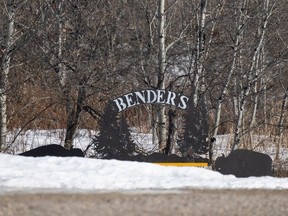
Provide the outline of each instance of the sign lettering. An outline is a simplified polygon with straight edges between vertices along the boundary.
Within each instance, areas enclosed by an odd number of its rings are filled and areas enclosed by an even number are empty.
[[[142,90],[129,93],[119,97],[113,100],[114,103],[118,110],[118,112],[121,112],[128,108],[138,105],[145,104],[163,104],[175,106],[181,109],[186,109],[187,107],[187,103],[189,99],[188,97],[179,93],[175,93],[175,92],[158,89],[154,90],[150,89],[148,90]]]

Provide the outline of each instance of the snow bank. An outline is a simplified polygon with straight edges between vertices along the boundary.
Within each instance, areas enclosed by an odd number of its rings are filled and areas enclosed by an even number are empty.
[[[288,178],[259,177],[241,178],[237,178],[231,175],[223,175],[205,168],[189,167],[169,167],[148,163],[133,162],[112,160],[104,160],[72,157],[68,158],[54,157],[47,157],[35,158],[9,155],[7,154],[0,154],[0,191],[9,189],[10,191],[38,189],[58,189],[67,191],[80,190],[107,190],[111,191],[116,190],[169,189],[182,189],[189,188],[212,189],[288,189]]]

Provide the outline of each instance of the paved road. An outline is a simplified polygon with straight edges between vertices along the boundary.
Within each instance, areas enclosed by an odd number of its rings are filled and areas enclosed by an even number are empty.
[[[288,190],[281,191],[259,190],[188,190],[184,191],[153,192],[115,193],[93,193],[86,194],[82,193],[62,194],[58,193],[14,194],[4,194],[0,195],[0,216],[82,216],[143,216],[147,215],[160,216],[180,216],[188,215],[193,216],[204,215],[211,216],[222,215],[232,215],[275,216],[279,215],[283,216],[288,215]]]

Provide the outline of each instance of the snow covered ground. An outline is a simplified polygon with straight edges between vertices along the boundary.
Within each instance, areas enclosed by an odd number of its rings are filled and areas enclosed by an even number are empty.
[[[45,157],[37,158],[18,156],[6,154],[0,154],[0,191],[25,191],[34,189],[47,191],[47,189],[65,191],[77,191],[81,190],[94,191],[145,190],[184,189],[190,188],[213,189],[288,189],[288,178],[260,177],[238,178],[231,175],[223,175],[217,172],[209,170],[205,168],[189,167],[170,167],[147,163],[134,162],[70,157],[69,158],[51,157]]]
[[[288,189],[288,178],[260,177],[240,178],[230,175],[224,175],[206,168],[188,167],[169,167],[148,163],[133,162],[112,160],[104,160],[72,157],[68,158],[52,157],[33,158],[7,154],[0,154],[0,193],[10,192],[38,190],[51,191],[55,190],[59,191],[77,191],[81,190],[90,191],[152,190],[183,189],[191,188],[210,189],[278,189],[276,190]],[[19,137],[14,147],[12,153],[17,153],[42,145],[54,143],[61,143],[62,139],[61,130],[52,132],[42,131],[29,131]],[[89,143],[90,143],[92,132],[81,130],[75,140],[75,146],[84,150]],[[144,138],[137,139],[144,139],[149,148],[153,148],[149,143],[149,138]],[[225,137],[219,138],[218,142],[225,142]],[[222,152],[219,148],[217,152]]]
[[[53,144],[59,144],[64,145],[65,131],[60,129],[58,130],[29,130],[20,132],[20,131],[16,129],[8,134],[8,143],[14,143],[9,146],[9,153],[15,154],[35,148],[42,145]],[[139,132],[136,128],[132,128],[132,136],[138,146],[142,149],[144,149],[148,152],[157,150],[157,146],[152,144],[152,136],[153,135]],[[215,150],[214,154],[217,156],[221,156],[221,154],[228,155],[230,151],[230,145],[233,140],[232,134],[226,134],[224,135],[218,135],[216,138]],[[92,130],[80,129],[82,130],[78,130],[74,139],[74,146],[83,150],[85,150],[87,146],[91,141],[92,137],[98,133]],[[265,146],[261,145],[255,147],[255,151],[263,152],[268,154],[274,159],[276,152],[276,148],[272,145],[272,141],[268,140],[270,138],[257,136],[253,139],[255,139],[255,144],[265,142]],[[288,160],[288,148],[280,148],[280,158],[284,160]]]

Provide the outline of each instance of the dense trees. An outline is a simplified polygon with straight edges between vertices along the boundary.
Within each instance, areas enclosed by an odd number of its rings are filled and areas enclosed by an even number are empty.
[[[181,153],[185,156],[193,158],[198,154],[206,154],[209,150],[209,144],[210,144],[208,139],[209,135],[208,116],[207,108],[204,100],[204,96],[202,93],[198,98],[198,102],[195,106],[193,100],[191,100],[187,111],[185,115],[184,128],[183,136],[181,140],[178,145],[179,145]]]
[[[37,128],[41,129],[66,128],[64,140],[66,148],[70,149],[77,127],[98,128],[100,116],[107,102],[118,95],[137,89],[152,88],[163,88],[190,95],[196,108],[200,94],[209,113],[210,135],[214,136],[224,133],[232,133],[231,149],[243,145],[253,149],[257,143],[253,143],[253,134],[268,134],[275,137],[275,141],[280,145],[284,145],[283,139],[287,139],[287,41],[288,37],[287,6],[285,0],[252,0],[230,1],[222,0],[212,1],[202,0],[192,1],[168,0],[112,1],[62,0],[20,1],[6,0],[1,2],[0,28],[1,58],[0,99],[1,119],[1,151],[6,150],[14,141],[6,138],[7,130]],[[160,149],[177,137],[168,137],[168,125],[173,125],[178,132],[182,133],[183,116],[181,112],[170,116],[170,107],[163,107],[146,105],[125,111],[125,115],[130,126],[145,126],[146,131],[153,130],[155,143],[159,137]]]
[[[133,155],[136,151],[136,145],[133,141],[125,118],[122,116],[119,120],[118,113],[115,108],[112,104],[108,103],[108,104],[105,108],[100,122],[99,129],[100,130],[99,135],[95,135],[92,141],[92,145],[95,151],[95,158],[123,159]]]

